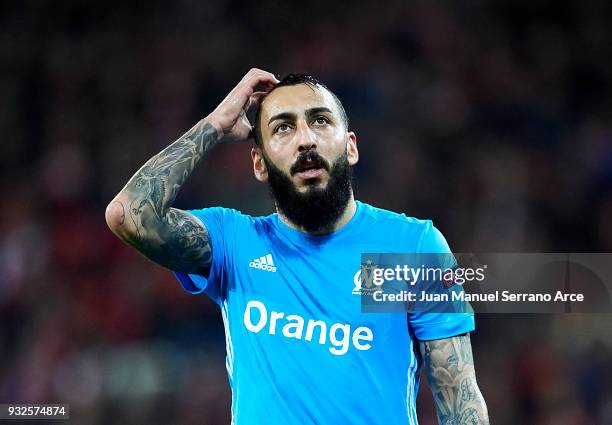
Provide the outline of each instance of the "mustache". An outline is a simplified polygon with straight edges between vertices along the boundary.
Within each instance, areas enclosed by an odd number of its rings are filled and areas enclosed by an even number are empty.
[[[299,154],[296,160],[289,170],[292,176],[301,170],[305,165],[314,163],[329,172],[330,168],[330,164],[326,159],[319,155],[317,151],[313,150],[309,150]]]

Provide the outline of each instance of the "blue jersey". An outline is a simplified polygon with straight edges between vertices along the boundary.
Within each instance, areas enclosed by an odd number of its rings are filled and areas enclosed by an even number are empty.
[[[474,318],[472,313],[362,313],[359,291],[361,253],[386,252],[411,253],[450,253],[447,242],[431,221],[410,218],[357,201],[356,213],[346,225],[331,234],[320,236],[309,235],[289,227],[275,214],[264,217],[252,217],[231,209],[211,208],[189,211],[203,222],[208,230],[212,246],[212,265],[208,278],[195,274],[175,273],[182,286],[191,293],[206,293],[220,306],[225,327],[227,358],[226,364],[232,393],[232,418],[235,425],[264,424],[275,425],[336,424],[399,425],[416,424],[416,404],[419,370],[418,340],[438,339],[462,334],[474,330]]]

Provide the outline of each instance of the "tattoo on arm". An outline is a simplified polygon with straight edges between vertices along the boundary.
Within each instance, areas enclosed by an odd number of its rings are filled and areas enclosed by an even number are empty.
[[[208,233],[203,225],[191,214],[171,207],[181,187],[201,159],[216,143],[218,139],[217,129],[205,121],[201,121],[179,139],[144,164],[129,181],[113,202],[120,205],[122,212],[118,231],[124,240],[150,259],[172,270],[191,272],[208,272],[212,257]]]
[[[489,425],[488,413],[485,401],[477,385],[469,334],[460,336],[438,340],[420,342],[420,348],[425,370],[434,399],[439,423],[443,425]]]

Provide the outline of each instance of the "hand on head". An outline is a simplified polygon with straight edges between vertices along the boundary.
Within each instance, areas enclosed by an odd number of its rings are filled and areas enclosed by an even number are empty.
[[[247,117],[247,112],[253,107],[257,106],[268,93],[279,81],[273,74],[253,67],[230,92],[227,96],[205,120],[215,127],[219,133],[220,138],[225,142],[237,142],[248,140],[251,135],[252,130],[252,126]],[[258,85],[263,90],[256,91]]]

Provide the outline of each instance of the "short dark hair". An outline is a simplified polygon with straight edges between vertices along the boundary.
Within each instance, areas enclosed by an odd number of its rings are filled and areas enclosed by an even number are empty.
[[[290,73],[281,79],[280,81],[268,94],[280,87],[288,86],[292,86],[300,84],[306,84],[312,87],[321,88],[327,90],[332,96],[340,112],[342,122],[347,130],[348,128],[348,117],[344,108],[341,102],[334,92],[331,91],[327,86],[311,75],[295,73]],[[261,106],[259,106],[256,113],[253,129],[253,136],[256,146],[261,146],[262,139],[260,122],[261,112]]]

